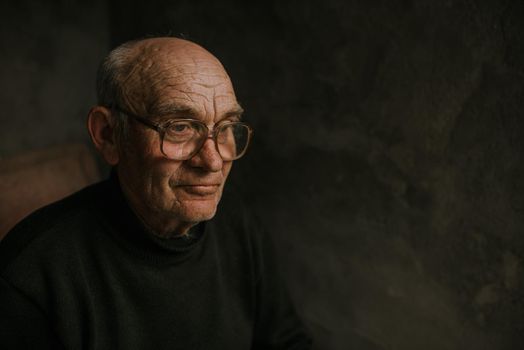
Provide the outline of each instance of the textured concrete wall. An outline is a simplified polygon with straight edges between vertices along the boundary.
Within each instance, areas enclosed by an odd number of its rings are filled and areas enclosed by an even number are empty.
[[[44,1],[18,0],[0,2],[0,104],[1,108],[0,149],[0,157],[5,157],[19,152],[72,142],[87,141],[85,121],[89,107],[95,103],[94,77],[98,63],[109,48],[109,38],[106,6],[103,0]]]
[[[255,126],[255,144],[248,156],[236,164],[231,183],[264,218],[277,243],[292,294],[316,338],[318,349],[396,349],[401,350],[520,349],[524,343],[524,169],[523,154],[524,118],[524,2],[516,0],[490,1],[458,0],[350,1],[338,0],[241,2],[237,1],[111,1],[109,19],[112,44],[147,34],[181,34],[204,45],[219,57],[230,72],[249,121]],[[24,11],[10,9],[7,27],[29,42],[29,49],[17,40],[13,41],[14,53],[3,54],[1,106],[16,112],[20,118],[33,113],[57,128],[65,122],[66,130],[80,130],[67,118],[85,113],[84,99],[91,100],[93,72],[80,58],[75,45],[103,47],[104,32],[96,26],[102,21],[88,17],[90,6],[75,4],[74,17],[64,31],[60,11],[42,6],[41,11],[52,19],[42,24],[39,16],[26,19]],[[52,143],[57,135],[47,139],[35,132],[23,142],[12,134],[28,123],[23,120],[19,127],[1,130],[2,152],[34,143]],[[50,108],[61,108],[60,113],[36,113],[52,93]],[[17,86],[17,76],[4,80],[21,64],[20,73],[33,68]],[[38,33],[25,34],[17,23],[31,23]],[[65,56],[41,43],[41,37],[64,50]],[[23,91],[34,99],[22,99],[13,91]],[[79,43],[71,37],[86,39]]]
[[[264,218],[277,241],[292,292],[315,335],[319,349],[520,349],[524,341],[523,259],[524,255],[524,176],[523,169],[524,103],[524,4],[520,1],[421,0],[417,1],[272,1],[247,6],[241,2],[196,3],[189,1],[157,1],[151,6],[130,6],[123,13],[117,0],[111,14],[113,43],[140,35],[173,33],[197,40],[219,56],[231,73],[241,100],[256,131],[254,147],[248,157],[237,164],[232,185],[242,189]]]

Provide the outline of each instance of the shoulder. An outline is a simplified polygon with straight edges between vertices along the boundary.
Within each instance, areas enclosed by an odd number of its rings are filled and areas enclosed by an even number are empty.
[[[103,182],[85,188],[63,199],[48,205],[37,210],[18,223],[5,237],[0,243],[0,271],[20,254],[25,250],[36,245],[52,246],[54,242],[62,242],[76,232],[80,231],[91,221],[94,214],[93,208],[96,208],[96,202],[104,186]]]

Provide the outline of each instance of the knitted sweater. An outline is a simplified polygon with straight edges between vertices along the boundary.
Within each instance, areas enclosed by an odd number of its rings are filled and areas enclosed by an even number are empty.
[[[0,349],[193,349],[310,349],[310,340],[296,314],[280,279],[270,244],[257,225],[253,225],[246,215],[219,209],[214,219],[199,224],[192,229],[190,239],[162,239],[147,233],[126,202],[115,176],[37,211],[18,224],[0,244]]]

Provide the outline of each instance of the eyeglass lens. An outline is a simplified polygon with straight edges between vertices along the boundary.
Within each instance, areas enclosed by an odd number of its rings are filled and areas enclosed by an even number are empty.
[[[207,128],[200,124],[187,121],[180,121],[174,123],[167,128],[164,135],[162,145],[162,151],[168,158],[176,160],[184,160],[193,156],[202,146],[205,142],[208,136]],[[243,154],[248,146],[250,130],[247,125],[240,123],[232,123],[219,126],[216,132],[216,147],[223,160],[234,160],[240,158]]]

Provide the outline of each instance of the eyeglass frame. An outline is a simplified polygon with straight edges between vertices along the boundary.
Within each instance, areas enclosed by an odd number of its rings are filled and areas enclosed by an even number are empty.
[[[165,157],[171,160],[183,161],[190,159],[200,152],[207,139],[211,138],[214,142],[216,151],[219,154],[223,161],[233,161],[238,159],[245,155],[250,144],[250,142],[254,132],[251,126],[245,122],[235,121],[225,124],[220,124],[211,130],[209,128],[204,122],[196,119],[187,118],[173,119],[166,122],[163,125],[155,123],[145,118],[128,111],[114,104],[110,109],[133,119],[145,126],[157,132],[160,138],[160,150]],[[172,123],[181,121],[189,122],[198,124],[204,127],[204,130],[207,130],[207,136],[201,144],[192,152],[186,157],[180,159],[176,158],[171,158],[166,155],[163,148],[166,130]],[[243,151],[233,159],[225,160],[220,152],[217,140],[219,130],[224,126],[234,124],[245,126],[248,131],[246,145]]]

